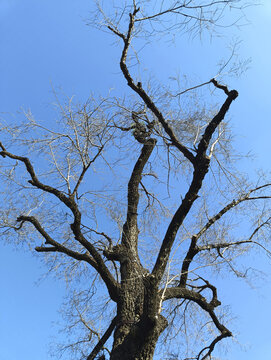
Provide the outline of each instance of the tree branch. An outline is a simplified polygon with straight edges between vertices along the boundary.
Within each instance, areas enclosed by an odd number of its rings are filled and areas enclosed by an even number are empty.
[[[25,167],[31,178],[28,182],[32,185],[44,191],[52,194],[56,196],[57,198],[71,209],[73,206],[72,202],[69,197],[68,197],[62,192],[48,185],[46,185],[40,182],[37,177],[33,167],[29,159],[26,157],[19,156],[8,152],[3,146],[4,145],[0,144],[1,148],[4,150],[0,152],[0,154],[3,158],[8,157],[12,159],[17,160],[23,163],[24,163]]]
[[[216,344],[224,338],[232,336],[232,334],[231,333],[223,332],[213,340],[210,345],[202,349],[198,355],[196,359],[199,360],[200,360],[200,357],[204,351],[208,349],[208,351],[201,359],[201,360],[205,360],[206,359],[210,356],[213,351]]]
[[[87,241],[81,234],[79,243],[80,242],[88,251],[91,256],[87,254],[81,254],[76,252],[69,249],[52,239],[49,235],[44,229],[36,218],[32,216],[26,216],[22,215],[17,218],[17,221],[28,222],[32,223],[36,229],[42,236],[46,241],[46,242],[54,247],[50,248],[42,247],[37,247],[36,251],[40,252],[44,252],[55,251],[63,253],[78,260],[83,260],[87,262],[94,267],[96,271],[100,274],[106,285],[112,300],[116,301],[118,297],[118,285],[116,281],[104,263],[101,256],[92,244]]]
[[[169,13],[179,14],[186,17],[191,17],[189,18],[195,19],[195,18],[202,21],[213,22],[211,19],[206,19],[203,17],[199,18],[189,14],[185,14],[179,11],[182,9],[193,10],[197,10],[197,9],[202,11],[205,8],[211,7],[215,5],[221,4],[225,4],[225,0],[220,0],[216,1],[211,1],[210,3],[206,4],[191,6],[184,4],[176,6],[172,6],[171,8],[164,10],[152,15],[147,16],[134,20],[138,22],[143,21],[155,19],[155,18],[160,17]],[[233,0],[226,0],[227,4]]]
[[[118,36],[125,42],[126,40],[126,38],[124,34],[123,34],[115,28],[111,27],[113,26],[108,25],[108,27],[107,25],[108,29]]]
[[[67,196],[62,192],[50,186],[46,185],[39,181],[37,177],[33,167],[30,161],[27,157],[18,156],[8,152],[6,150],[2,143],[0,143],[1,150],[0,155],[3,157],[8,157],[17,160],[21,162],[25,165],[27,171],[32,179],[28,181],[31,185],[35,186],[45,192],[53,194],[71,210],[74,216],[74,222],[70,226],[72,230],[76,240],[83,246],[87,249],[95,261],[97,265],[96,271],[98,271],[105,283],[112,299],[112,300],[116,301],[118,296],[117,294],[119,286],[109,270],[105,264],[102,257],[96,249],[91,243],[86,240],[81,231],[81,214],[78,208],[78,206],[74,199],[74,196]],[[44,237],[48,235],[34,217],[28,217],[23,215],[17,219],[20,221],[28,221],[32,223],[41,234]]]
[[[261,199],[266,198],[262,196],[256,197],[251,198],[250,195],[255,192],[264,188],[271,186],[271,184],[264,184],[266,185],[259,186],[253,189],[249,190],[246,194],[242,196],[237,200],[232,201],[223,208],[215,215],[208,220],[208,221],[197,234],[192,236],[190,246],[182,264],[181,275],[179,286],[185,286],[187,279],[189,267],[193,259],[200,251],[205,250],[210,250],[215,248],[217,249],[229,246],[241,244],[251,242],[251,238],[246,241],[241,241],[232,243],[218,244],[212,244],[200,247],[197,246],[197,242],[200,237],[217,221],[225,214],[232,209],[244,201]],[[259,229],[258,227],[255,231],[257,232]]]
[[[222,243],[218,243],[205,245],[198,247],[198,252],[202,251],[215,249],[219,250],[224,248],[228,248],[228,247],[240,245],[249,243],[253,243],[252,242],[251,240],[245,240],[241,241],[231,242]]]
[[[172,142],[194,166],[194,170],[193,179],[189,189],[182,203],[176,212],[169,226],[165,236],[159,253],[153,270],[153,275],[160,281],[164,272],[169,256],[171,248],[175,239],[178,230],[183,221],[190,209],[193,203],[198,196],[198,192],[202,185],[202,182],[205,176],[208,171],[210,159],[205,155],[211,138],[216,128],[223,119],[230,106],[231,102],[237,97],[238,93],[234,90],[230,92],[227,99],[218,113],[209,124],[206,129],[199,144],[196,158],[185,146],[184,146],[178,141],[172,130],[165,120],[162,114],[144,90],[141,83],[135,83],[127,68],[126,61],[128,51],[131,41],[132,32],[134,27],[135,17],[139,10],[135,6],[134,12],[130,14],[130,21],[127,35],[124,42],[124,46],[120,62],[120,67],[129,87],[137,93],[141,97],[145,104],[153,113],[157,118],[170,138]]]
[[[198,197],[198,193],[201,188],[203,179],[208,171],[210,159],[206,158],[198,159],[198,164],[193,173],[193,178],[190,186],[181,204],[175,213],[168,227],[158,254],[156,262],[152,271],[152,275],[160,282],[163,275],[170,255],[171,249],[176,237],[178,231],[186,216],[190,210],[194,202]]]
[[[179,96],[180,96],[186,93],[187,92],[191,91],[203,86],[210,84],[212,81],[213,80],[209,80],[209,81],[202,83],[186,89],[172,96],[176,97]]]
[[[65,254],[77,260],[81,261],[85,261],[87,262],[97,270],[98,266],[94,259],[87,253],[83,254],[72,250],[59,243],[50,237],[50,236],[41,225],[37,219],[35,217],[31,216],[26,216],[22,215],[17,218],[17,222],[21,222],[21,226],[24,222],[29,222],[33,224],[36,229],[42,236],[45,240],[45,244],[49,244],[53,246],[48,247],[44,246],[39,246],[34,249],[38,252],[60,252]]]
[[[211,120],[206,128],[198,145],[196,159],[199,157],[206,156],[206,152],[213,134],[215,131],[218,125],[221,123],[230,107],[231,104],[233,100],[235,100],[238,96],[238,91],[234,90],[229,91],[226,86],[220,85],[214,78],[210,81],[218,88],[223,90],[227,96],[226,100],[215,117]]]
[[[198,196],[198,193],[202,186],[202,183],[209,169],[210,157],[205,155],[213,134],[217,127],[223,119],[233,100],[237,98],[238,94],[236,90],[228,91],[227,88],[219,84],[214,79],[214,84],[228,93],[228,96],[217,115],[210,121],[198,145],[196,158],[193,155],[193,160],[192,162],[194,166],[193,178],[190,186],[180,206],[175,213],[170,223],[160,249],[152,274],[160,281],[165,270],[172,246],[175,240],[177,232]]]
[[[78,190],[79,187],[83,179],[85,174],[89,168],[91,164],[93,164],[98,157],[101,153],[104,147],[105,146],[101,146],[98,151],[97,153],[92,160],[90,160],[86,167],[84,164],[82,171],[76,184],[73,191],[72,192],[71,196],[74,196]]]
[[[210,159],[206,156],[206,152],[213,134],[217,127],[223,119],[231,104],[238,96],[238,92],[235,90],[230,91],[225,87],[219,84],[213,79],[211,82],[217,87],[223,90],[228,96],[217,115],[212,119],[206,128],[204,133],[199,143],[196,157],[184,146],[178,141],[173,131],[164,118],[162,114],[144,90],[141,83],[135,84],[126,64],[127,55],[130,44],[135,21],[135,16],[139,10],[134,6],[134,12],[130,14],[130,19],[128,32],[124,42],[124,46],[120,62],[120,67],[129,87],[139,95],[146,105],[153,113],[157,118],[170,138],[172,142],[194,166],[194,170],[193,179],[189,189],[182,203],[175,213],[166,233],[162,244],[153,270],[152,275],[156,277],[157,281],[160,281],[165,270],[172,246],[178,230],[198,195],[198,192],[202,185],[203,179],[208,171]]]
[[[197,286],[189,284],[188,286],[192,288],[193,289],[198,289],[199,291],[200,292],[208,288],[212,291],[212,299],[209,303],[215,307],[216,307],[222,304],[221,303],[218,299],[217,296],[217,290],[215,286],[211,284],[209,284],[211,283],[202,277],[200,276],[199,275],[197,280],[199,279],[203,281],[205,284],[206,285]]]
[[[87,358],[87,360],[94,360],[95,358],[102,349],[108,339],[111,335],[113,331],[116,326],[117,322],[117,316],[115,316],[111,322],[109,326],[105,332],[90,354]]]
[[[141,153],[133,169],[130,179],[128,183],[128,197],[127,216],[126,221],[123,227],[122,243],[127,246],[127,245],[134,250],[137,255],[137,237],[138,233],[137,222],[137,211],[139,199],[139,183],[140,185],[143,170],[156,144],[156,140],[151,138],[146,141],[141,150]]]
[[[183,145],[179,141],[176,137],[172,129],[167,122],[160,111],[152,100],[142,87],[142,85],[139,81],[136,85],[130,73],[126,64],[127,55],[128,51],[130,45],[135,22],[135,16],[140,9],[134,8],[134,12],[130,14],[130,19],[128,31],[126,37],[121,36],[124,41],[124,46],[121,57],[120,63],[120,67],[129,87],[139,95],[144,102],[147,107],[156,117],[161,124],[165,131],[169,136],[173,145],[181,151],[184,156],[191,162],[194,163],[194,155]]]
[[[165,301],[174,298],[184,299],[192,301],[196,303],[204,310],[209,313],[209,314],[218,330],[222,333],[226,333],[228,337],[232,335],[230,331],[223,325],[220,322],[214,312],[214,308],[218,305],[212,302],[212,300],[209,304],[204,297],[200,294],[191,290],[184,288],[177,287],[173,287],[171,288],[167,288],[164,294],[164,298],[163,301]]]
[[[232,336],[232,334],[219,320],[214,312],[214,308],[220,304],[216,297],[216,302],[212,301],[208,303],[204,297],[200,294],[196,292],[184,288],[176,287],[173,288],[167,288],[164,293],[164,301],[169,299],[176,298],[184,299],[192,301],[196,303],[204,310],[208,313],[217,329],[220,331],[220,335],[207,347],[202,350],[201,351],[196,359],[200,360],[199,359],[203,351],[209,349],[208,353],[202,358],[202,360],[207,358],[211,353],[218,342],[224,338]]]

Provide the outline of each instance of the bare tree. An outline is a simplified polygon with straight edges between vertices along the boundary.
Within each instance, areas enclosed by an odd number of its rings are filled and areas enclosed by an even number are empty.
[[[1,143],[1,176],[8,189],[1,211],[1,236],[14,241],[14,230],[18,238],[43,255],[51,270],[66,278],[70,282],[75,278],[76,284],[73,295],[66,304],[67,332],[75,340],[61,346],[61,351],[71,350],[76,357],[89,360],[99,358],[145,360],[152,359],[156,346],[164,346],[177,336],[181,343],[179,357],[183,359],[210,359],[217,343],[233,335],[227,324],[227,317],[212,281],[216,272],[228,270],[237,276],[246,277],[246,269],[241,269],[237,259],[242,255],[258,248],[269,255],[264,237],[270,226],[270,183],[262,176],[254,186],[233,165],[234,151],[231,147],[231,132],[225,117],[238,93],[222,84],[217,75],[206,82],[173,92],[168,88],[153,89],[132,73],[129,64],[138,57],[131,43],[142,36],[146,39],[169,32],[201,32],[225,25],[224,17],[228,7],[239,11],[248,5],[238,0],[204,1],[133,1],[97,3],[97,12],[90,23],[104,28],[121,42],[120,69],[131,91],[131,98],[91,98],[85,103],[75,105],[72,99],[63,102],[56,97],[60,120],[52,127],[36,121],[30,112],[25,113],[26,119],[22,124],[2,124]],[[208,88],[225,96],[221,105],[208,111],[197,97],[198,88],[204,88],[211,98]],[[243,219],[250,232],[240,232],[237,227]]]

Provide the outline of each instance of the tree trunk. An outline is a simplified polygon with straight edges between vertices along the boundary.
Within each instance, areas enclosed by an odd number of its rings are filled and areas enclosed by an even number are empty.
[[[160,303],[160,299],[158,295],[158,288],[154,285],[154,280],[148,272],[137,262],[128,261],[122,264],[122,286],[120,300],[118,303],[118,322],[114,334],[114,341],[112,350],[110,360],[152,360],[156,344],[160,335],[167,326],[167,322],[165,318],[159,314]]]
[[[115,331],[114,336],[114,340],[113,351],[112,349],[110,360],[152,360],[157,342],[160,335],[166,327],[167,323],[166,319],[162,316],[158,315],[156,322],[152,322],[145,319],[140,320],[136,323],[132,324],[125,323],[119,324]]]

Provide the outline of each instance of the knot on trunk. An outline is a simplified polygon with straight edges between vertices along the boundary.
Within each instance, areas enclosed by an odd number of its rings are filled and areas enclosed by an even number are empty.
[[[122,262],[128,261],[129,258],[127,252],[126,248],[123,245],[119,244],[112,247],[113,248],[108,248],[103,251],[104,256],[109,260],[114,260]]]
[[[149,140],[153,130],[154,125],[154,121],[150,122],[147,118],[146,114],[138,112],[138,113],[134,111],[132,113],[132,119],[134,123],[133,128],[134,128],[133,133],[134,138],[140,143],[144,144]]]

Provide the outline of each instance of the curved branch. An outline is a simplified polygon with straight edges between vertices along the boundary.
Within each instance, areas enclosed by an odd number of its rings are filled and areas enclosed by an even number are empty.
[[[23,163],[24,163],[25,167],[31,178],[28,182],[32,185],[48,193],[50,193],[54,195],[62,202],[71,209],[72,207],[72,202],[70,198],[68,197],[62,192],[55,188],[45,184],[41,183],[37,177],[33,167],[30,161],[27,157],[24,157],[13,154],[9,152],[4,148],[3,144],[0,144],[0,146],[2,150],[0,154],[3,158],[8,157],[11,159],[17,160]]]
[[[88,251],[90,253],[81,254],[73,251],[69,249],[52,239],[39,222],[35,217],[31,216],[26,216],[22,215],[17,218],[17,221],[28,222],[32,223],[36,229],[42,236],[46,241],[49,244],[53,246],[48,248],[44,247],[37,247],[36,251],[40,252],[44,252],[55,251],[63,253],[78,260],[83,260],[87,262],[95,268],[95,269],[101,276],[106,285],[112,300],[116,301],[118,297],[118,289],[119,287],[116,281],[105,265],[103,261],[101,256],[92,244],[87,241],[86,239],[79,241]]]
[[[192,301],[196,303],[204,310],[208,313],[217,329],[218,329],[220,333],[210,345],[201,350],[199,354],[196,359],[199,360],[201,355],[205,350],[210,349],[205,356],[201,359],[204,360],[209,356],[213,350],[216,344],[224,338],[233,336],[232,334],[219,320],[214,312],[214,308],[218,305],[217,302],[221,303],[216,299],[216,304],[212,301],[208,303],[204,297],[200,294],[196,292],[183,288],[177,287],[172,288],[167,288],[164,293],[164,300],[166,300],[174,298],[178,298]]]
[[[222,333],[227,333],[228,335],[226,336],[231,336],[231,332],[222,324],[220,322],[214,312],[214,308],[219,305],[213,303],[212,301],[208,303],[206,299],[201,294],[191,290],[185,288],[177,287],[170,287],[172,288],[167,288],[164,293],[164,297],[163,301],[164,301],[175,298],[184,299],[192,301],[196,303],[204,310],[209,313],[209,314],[218,330]]]
[[[94,245],[87,241],[83,235],[81,231],[81,212],[79,211],[77,203],[76,203],[73,195],[68,197],[62,192],[52,186],[46,185],[40,182],[30,161],[27,157],[18,156],[8,152],[5,148],[1,142],[0,146],[2,150],[0,154],[3,157],[8,157],[12,159],[17,160],[21,162],[25,165],[27,171],[31,177],[30,184],[45,192],[50,193],[54,195],[71,210],[74,216],[74,222],[70,226],[73,232],[75,239],[83,246],[87,249],[95,261],[97,265],[97,270],[101,276],[105,283],[111,296],[112,300],[116,301],[118,296],[118,288],[119,286],[109,270],[105,264],[102,257],[97,250]],[[45,239],[48,234],[45,233],[44,230],[39,223],[34,217],[21,215],[18,219],[18,221],[28,221],[32,223]]]
[[[208,349],[208,351],[201,359],[201,360],[205,360],[206,359],[210,356],[213,351],[216,344],[224,338],[232,336],[230,333],[230,335],[226,333],[222,333],[213,340],[210,345],[202,349],[198,355],[196,359],[199,360],[200,360],[200,357],[204,351]]]
[[[34,216],[24,216],[22,215],[17,218],[17,222],[21,222],[20,226],[22,226],[24,222],[29,222],[33,224],[36,229],[45,240],[45,244],[53,245],[49,247],[45,246],[39,246],[34,249],[38,252],[60,252],[65,254],[77,260],[81,261],[85,261],[87,262],[97,270],[97,264],[93,258],[88,254],[90,253],[85,253],[83,254],[72,250],[54,240],[45,230]]]

